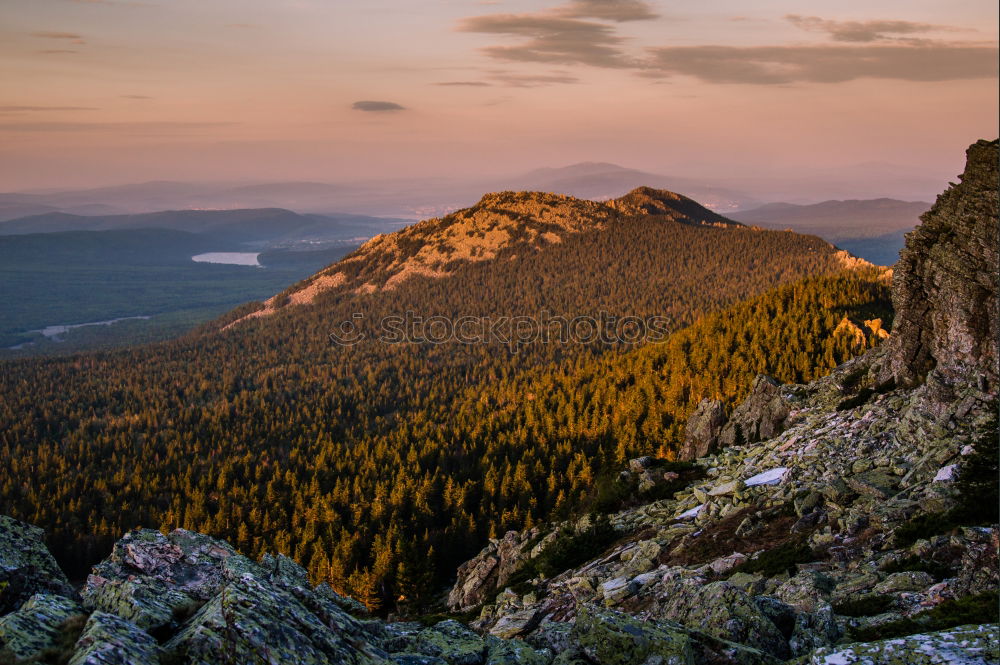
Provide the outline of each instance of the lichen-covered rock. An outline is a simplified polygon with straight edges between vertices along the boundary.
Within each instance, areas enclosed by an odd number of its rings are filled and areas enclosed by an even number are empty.
[[[996,623],[976,626],[964,626],[936,632],[866,643],[856,643],[843,646],[821,648],[809,655],[795,661],[795,665],[983,665],[1000,663],[1000,627]]]
[[[289,592],[248,574],[229,582],[188,621],[181,630],[164,645],[165,650],[190,665],[211,665],[222,662],[238,662],[309,663],[335,662],[353,665],[371,665],[391,662],[381,649],[339,633],[310,611]]]
[[[457,580],[448,597],[448,606],[454,610],[466,611],[482,604],[491,592],[501,589],[515,572],[519,569],[525,560],[537,555],[539,551],[532,551],[537,531],[532,530],[522,535],[514,530],[506,533],[502,539],[493,541],[474,558],[462,564],[457,571]]]
[[[721,665],[773,665],[779,661],[773,657],[754,649],[715,638],[672,622],[644,622],[620,613],[584,605],[579,612],[571,634],[574,645],[589,661],[598,665],[695,665],[699,663],[711,663]]]
[[[663,590],[665,599],[657,612],[657,618],[668,619],[728,641],[741,643],[781,658],[791,656],[786,637],[749,594],[742,590],[725,582],[716,582],[705,585],[681,582]]]
[[[486,639],[488,650],[485,665],[549,665],[554,658],[550,650],[536,650],[526,643],[519,640],[502,640],[489,635]]]
[[[5,648],[19,658],[26,659],[52,645],[59,634],[59,628],[66,620],[82,611],[78,603],[65,597],[47,594],[35,594],[19,610],[0,618],[0,648]]]
[[[482,665],[487,656],[487,642],[477,634],[457,621],[445,620],[432,626],[415,631],[406,629],[405,625],[401,626],[391,644],[391,650],[395,653],[417,654],[438,658],[452,665]]]
[[[724,447],[757,442],[774,437],[785,429],[790,412],[789,403],[782,394],[780,384],[773,379],[761,374],[756,377],[748,397],[738,406],[733,411],[728,422],[724,426],[719,436],[719,444]]]
[[[719,443],[719,437],[726,422],[725,408],[720,400],[701,399],[695,411],[688,419],[685,432],[685,442],[678,456],[680,461],[690,461],[716,451]]]
[[[36,593],[51,594],[72,597],[76,595],[66,577],[44,543],[44,530],[0,514],[0,617],[18,609]]]
[[[75,651],[67,665],[160,665],[160,648],[155,639],[131,622],[111,614],[96,611],[89,617],[82,633],[75,645]]]
[[[154,530],[142,529],[129,532],[115,544],[110,557],[94,567],[81,594],[86,608],[111,613],[127,619],[148,630],[168,625],[173,619],[173,613],[194,603],[203,603],[218,592],[224,581],[224,561],[237,553],[228,543],[178,528],[167,535]]]
[[[983,389],[995,389],[998,384],[997,372],[999,327],[997,268],[1000,258],[998,244],[998,141],[978,141],[968,149],[966,166],[959,182],[940,195],[931,210],[921,216],[922,224],[909,234],[894,270],[893,300],[895,312],[892,334],[888,342],[889,358],[882,380],[891,378],[901,385],[914,385],[935,369],[944,393],[950,393],[949,386],[981,382]]]

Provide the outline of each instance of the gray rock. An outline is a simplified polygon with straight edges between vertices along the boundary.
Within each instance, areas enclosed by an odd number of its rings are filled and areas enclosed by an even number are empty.
[[[75,601],[61,596],[46,594],[35,594],[19,610],[0,618],[0,646],[7,649],[19,658],[26,659],[54,644],[59,634],[61,625],[70,618],[81,613],[82,609]]]
[[[155,639],[130,622],[114,615],[96,611],[89,618],[80,637],[76,643],[74,653],[67,665],[159,665],[161,651]]]
[[[735,408],[728,422],[719,435],[719,445],[725,447],[752,443],[771,438],[779,434],[785,429],[790,412],[790,405],[781,392],[780,385],[777,381],[764,375],[757,375],[747,399]]]
[[[677,458],[682,461],[690,461],[715,452],[719,446],[719,437],[726,422],[725,410],[722,402],[705,398],[700,401],[694,413],[689,418],[685,429],[686,436],[683,446]]]
[[[73,598],[75,594],[66,577],[45,545],[43,530],[0,514],[0,617],[18,609],[36,593],[54,594]]]
[[[796,661],[795,665],[829,665],[833,663],[840,665],[981,665],[1000,663],[1000,627],[996,624],[963,626],[941,631],[873,642],[824,647]]]

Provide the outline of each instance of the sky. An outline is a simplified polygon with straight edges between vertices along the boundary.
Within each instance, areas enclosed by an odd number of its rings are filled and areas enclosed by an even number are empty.
[[[105,185],[152,180],[305,180],[329,182],[374,178],[488,176],[599,160],[663,174],[786,177],[821,168],[846,171],[875,163],[930,175],[959,173],[967,144],[998,135],[998,10],[994,0],[787,1],[767,0],[364,0],[0,0],[0,191]]]

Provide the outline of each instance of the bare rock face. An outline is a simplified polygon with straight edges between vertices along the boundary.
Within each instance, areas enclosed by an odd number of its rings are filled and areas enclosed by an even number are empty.
[[[788,401],[782,396],[779,383],[773,379],[761,374],[756,377],[750,393],[744,402],[734,409],[729,421],[723,429],[719,437],[719,444],[723,447],[752,443],[772,438],[784,431],[790,412]]]
[[[680,461],[690,461],[716,451],[723,428],[726,423],[726,418],[722,401],[707,399],[702,399],[695,411],[687,422],[685,443],[679,454]]]
[[[968,149],[966,168],[959,181],[939,196],[932,209],[922,216],[922,224],[909,234],[894,273],[893,297],[895,320],[889,344],[888,364],[880,378],[884,381],[893,380],[902,387],[922,383],[932,371],[935,381],[947,386],[971,382],[988,391],[998,386],[998,263],[998,141],[978,141]]]
[[[502,539],[493,541],[474,558],[461,565],[457,573],[458,580],[449,594],[448,603],[450,608],[466,610],[483,604],[490,592],[501,589],[526,559],[530,558],[529,546],[536,532],[530,531],[523,534],[511,530]]]

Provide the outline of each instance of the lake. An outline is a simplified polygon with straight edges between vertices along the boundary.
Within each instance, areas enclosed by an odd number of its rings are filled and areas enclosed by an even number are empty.
[[[192,256],[194,262],[262,267],[258,261],[259,253],[237,252],[210,252]]]

